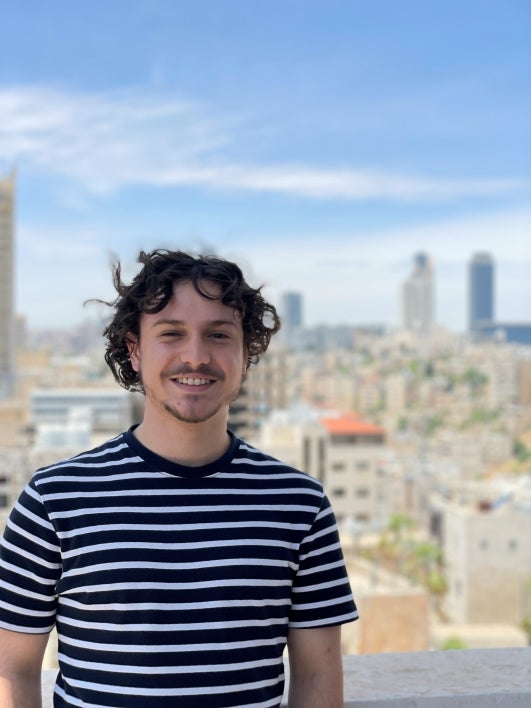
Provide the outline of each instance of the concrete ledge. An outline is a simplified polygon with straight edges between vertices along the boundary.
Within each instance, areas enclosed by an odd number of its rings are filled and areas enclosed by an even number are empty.
[[[531,704],[531,648],[519,649],[495,649],[344,656],[345,690],[345,708],[529,708]],[[56,671],[43,671],[43,708],[52,708],[52,694]]]

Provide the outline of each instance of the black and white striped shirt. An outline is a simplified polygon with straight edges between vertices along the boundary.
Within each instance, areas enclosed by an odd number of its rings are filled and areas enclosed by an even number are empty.
[[[20,632],[47,633],[56,624],[59,638],[59,672],[54,699],[57,708],[68,706],[130,708],[278,708],[284,684],[282,656],[289,628],[312,628],[344,623],[357,618],[330,505],[318,481],[268,456],[234,436],[225,456],[203,467],[182,467],[150,452],[128,431],[91,451],[36,472],[11,513],[0,548],[0,627]]]

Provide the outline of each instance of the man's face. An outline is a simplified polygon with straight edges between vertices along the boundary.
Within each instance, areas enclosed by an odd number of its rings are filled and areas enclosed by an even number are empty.
[[[200,423],[216,418],[226,427],[229,406],[238,395],[246,368],[247,353],[244,345],[241,319],[238,312],[223,304],[219,299],[209,300],[201,296],[187,280],[175,284],[172,298],[163,310],[155,314],[142,314],[140,321],[140,336],[130,347],[131,364],[141,377],[146,397],[145,416],[170,416],[185,423]],[[214,296],[219,296],[219,288],[215,283],[204,281],[200,284],[204,290]]]

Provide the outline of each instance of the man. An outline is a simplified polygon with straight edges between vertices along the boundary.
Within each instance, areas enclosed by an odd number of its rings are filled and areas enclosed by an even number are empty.
[[[357,618],[330,505],[317,481],[247,445],[227,429],[228,412],[250,364],[256,363],[280,325],[275,309],[246,283],[237,265],[221,259],[161,250],[140,254],[141,269],[130,285],[122,283],[119,265],[114,270],[114,316],[106,330],[106,360],[121,385],[146,394],[143,423],[91,451],[36,472],[12,512],[0,550],[0,707],[5,708],[38,708],[40,704],[40,668],[49,630],[56,625],[59,639],[59,672],[54,694],[54,707],[79,706],[91,708],[279,708],[283,691],[283,652],[287,644],[290,666],[289,708],[339,708],[343,704],[339,625]]]

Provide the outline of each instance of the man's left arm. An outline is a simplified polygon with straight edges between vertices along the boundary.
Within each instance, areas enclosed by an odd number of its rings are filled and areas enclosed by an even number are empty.
[[[343,679],[341,645],[341,626],[336,626],[315,628],[290,629],[288,635],[288,650],[290,669],[290,679],[288,708],[343,708]]]

